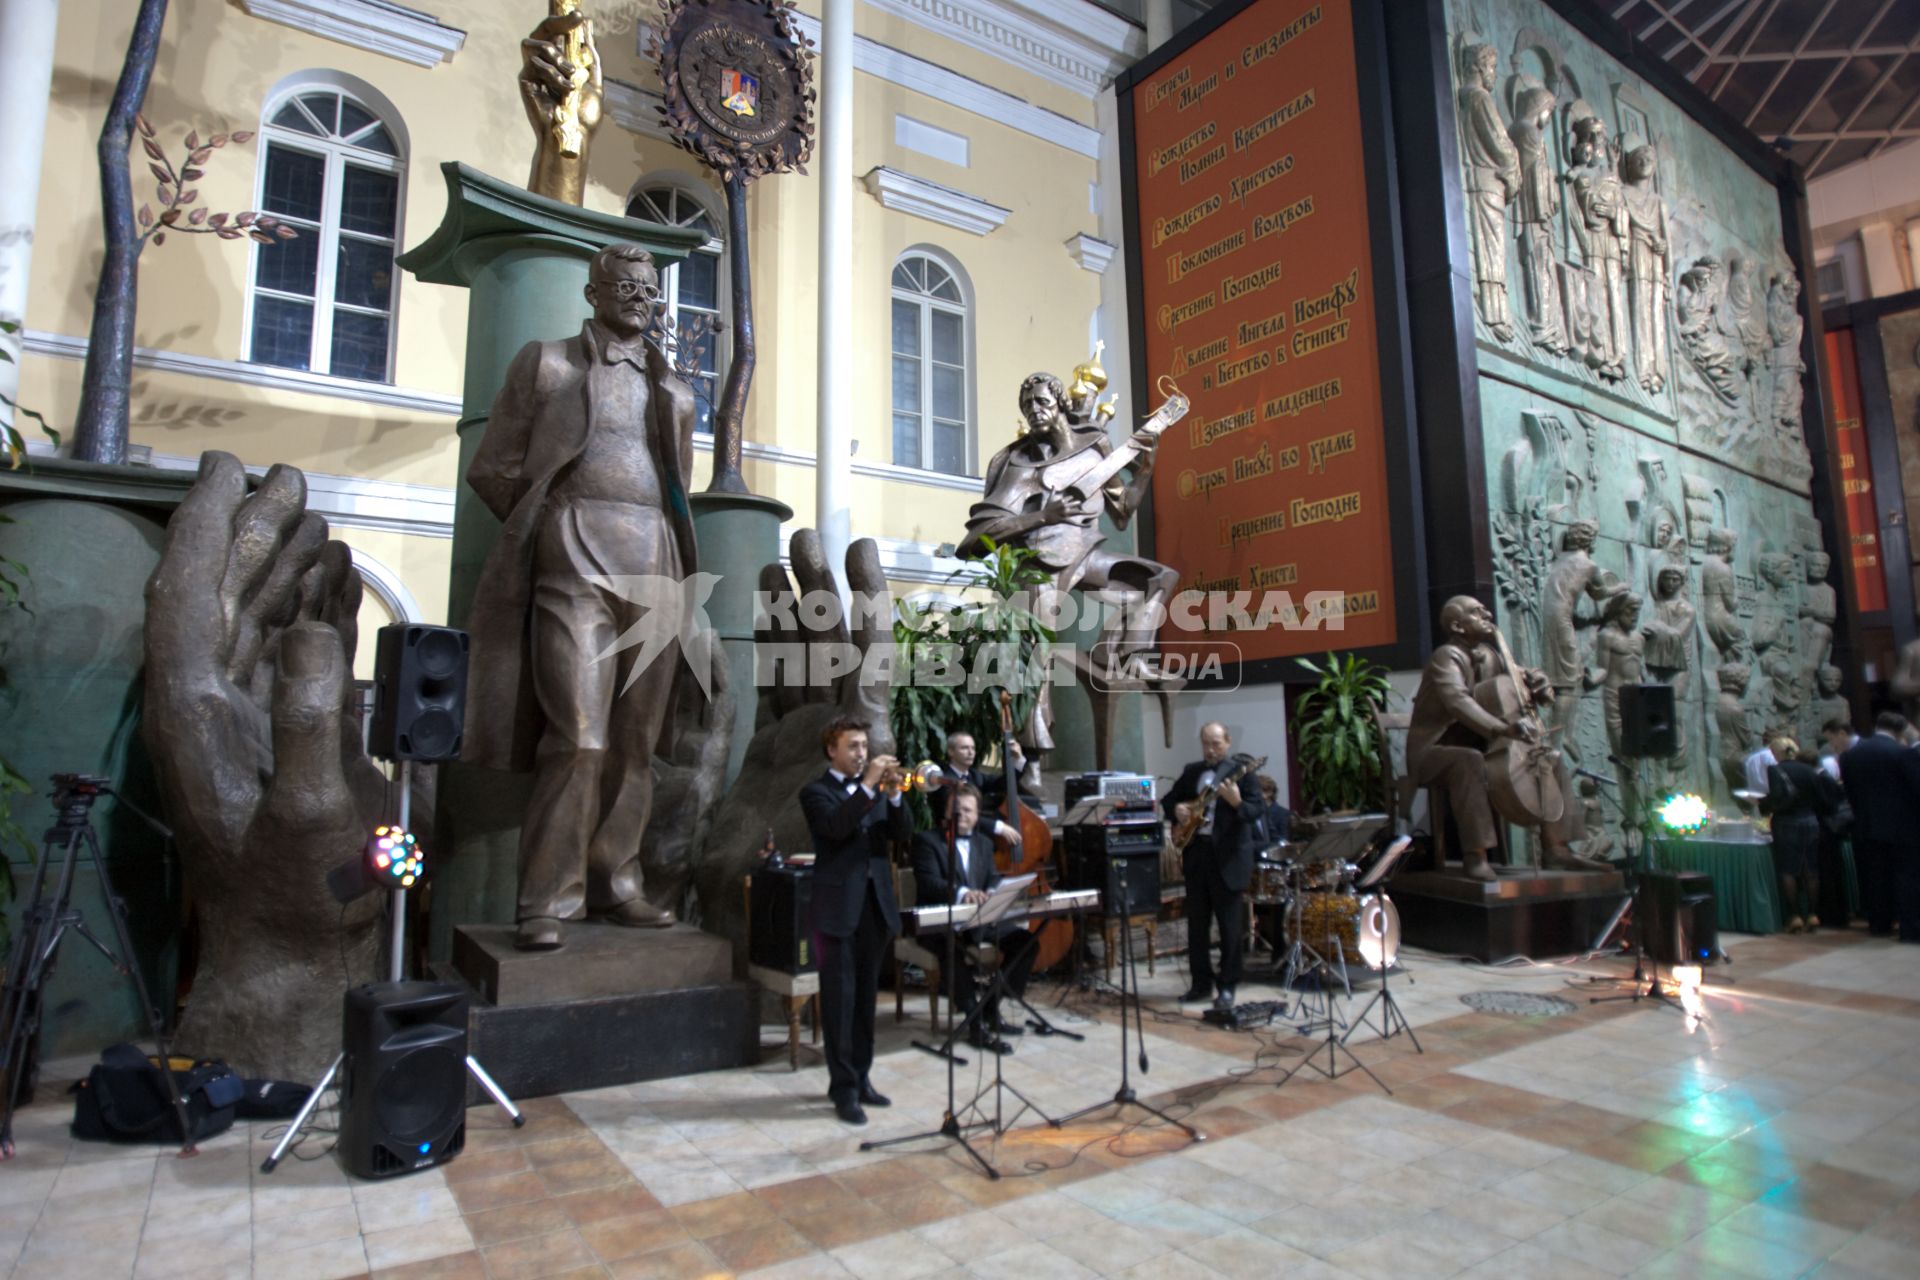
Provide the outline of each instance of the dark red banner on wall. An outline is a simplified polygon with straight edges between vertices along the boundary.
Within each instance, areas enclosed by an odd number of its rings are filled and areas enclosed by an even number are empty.
[[[1889,607],[1877,533],[1878,521],[1867,441],[1863,424],[1862,400],[1853,335],[1848,328],[1828,329],[1825,338],[1832,398],[1831,413],[1838,470],[1842,484],[1843,499],[1841,524],[1857,607],[1862,613],[1883,612]]]
[[[1393,528],[1380,378],[1365,152],[1353,17],[1347,0],[1258,0],[1130,89],[1147,383],[1170,377],[1194,402],[1186,419],[1163,437],[1153,479],[1154,555],[1180,572],[1182,588],[1226,596],[1248,592],[1255,626],[1279,594],[1304,613],[1311,592],[1344,601],[1343,631],[1290,629],[1274,623],[1233,636],[1247,661],[1392,644],[1396,637]],[[1196,638],[1176,611],[1162,642],[1175,651]]]

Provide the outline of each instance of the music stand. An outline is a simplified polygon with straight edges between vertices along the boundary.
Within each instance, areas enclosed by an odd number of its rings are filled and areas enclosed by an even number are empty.
[[[1363,1024],[1377,1005],[1382,1010],[1378,1039],[1385,1040],[1403,1031],[1408,1035],[1417,1052],[1424,1053],[1411,1026],[1390,990],[1389,977],[1397,956],[1397,938],[1391,953],[1384,945],[1381,950],[1381,962],[1377,967],[1366,956],[1364,932],[1361,944],[1361,958],[1380,974],[1380,988],[1358,1014],[1342,1039],[1343,1044]],[[1363,898],[1376,895],[1384,902],[1391,904],[1385,893],[1385,886],[1399,866],[1412,842],[1410,836],[1403,835],[1395,838],[1385,851],[1355,883],[1355,891],[1363,891]]]

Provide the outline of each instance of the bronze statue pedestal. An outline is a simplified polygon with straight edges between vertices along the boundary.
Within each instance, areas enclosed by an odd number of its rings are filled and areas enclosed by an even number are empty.
[[[687,925],[652,931],[587,921],[564,924],[565,946],[557,952],[515,951],[512,925],[461,925],[453,930],[453,961],[443,975],[473,987],[470,1050],[512,1097],[540,1096],[752,1064],[759,1055],[759,990],[753,984],[734,980],[730,942]]]
[[[1409,872],[1395,876],[1389,893],[1400,915],[1403,940],[1410,945],[1445,954],[1469,956],[1486,964],[1517,955],[1536,959],[1577,954],[1589,950],[1628,892],[1620,872],[1539,870],[1500,866],[1493,882],[1474,881],[1459,870]]]

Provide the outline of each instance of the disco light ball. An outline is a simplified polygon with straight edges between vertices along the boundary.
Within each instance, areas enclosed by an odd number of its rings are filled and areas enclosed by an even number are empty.
[[[402,889],[410,887],[425,874],[425,857],[413,834],[396,825],[378,826],[368,841],[366,852],[369,864],[378,882],[389,889]]]
[[[1680,793],[1671,796],[1662,802],[1657,811],[1657,816],[1668,831],[1682,835],[1695,835],[1703,829],[1711,817],[1711,812],[1706,801],[1698,795],[1689,793]]]

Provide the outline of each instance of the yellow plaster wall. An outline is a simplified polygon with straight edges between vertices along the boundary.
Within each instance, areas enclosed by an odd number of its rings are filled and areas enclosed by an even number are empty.
[[[859,461],[890,461],[889,273],[901,251],[921,244],[941,250],[965,270],[974,303],[976,470],[1011,434],[1018,382],[1038,367],[1065,373],[1082,357],[1099,283],[1070,257],[1064,241],[1096,226],[1087,204],[1094,161],[949,104],[860,73],[856,78],[855,182],[883,163],[1012,210],[1005,224],[984,238],[885,209],[860,184],[854,193],[855,422]],[[457,159],[497,175],[523,180],[532,143],[514,88],[526,18],[510,5],[420,5],[469,33],[453,62],[426,69],[251,17],[229,0],[173,0],[146,109],[171,156],[187,132],[258,130],[265,97],[292,72],[329,68],[369,83],[396,106],[409,139],[402,248],[424,241],[445,211],[440,163]],[[169,455],[220,447],[255,465],[285,461],[315,472],[452,487],[457,458],[452,418],[181,374],[135,370],[133,441]],[[92,151],[128,39],[134,6],[119,0],[68,0],[62,5],[27,326],[84,337],[99,261],[99,195]],[[757,183],[750,206],[759,362],[746,438],[811,455],[815,445],[818,177],[789,175]],[[240,358],[249,249],[243,243],[176,235],[142,257],[138,345],[225,360]],[[459,396],[467,294],[401,276],[395,384],[405,389]],[[1089,99],[864,4],[856,9],[860,33],[1086,123],[1094,117]],[[971,494],[856,475],[853,532],[934,544],[957,539]],[[648,175],[701,183],[718,209],[718,188],[693,159],[667,143],[626,131],[609,119],[596,136],[587,205],[615,212]],[[388,539],[382,559],[400,570],[417,599],[444,609],[448,541],[350,530],[343,537]],[[218,151],[198,185],[209,208],[233,211],[254,205],[258,140]],[[79,361],[30,355],[23,366],[23,400],[65,425],[78,405]],[[896,112],[969,137],[971,164],[957,167],[893,144]],[[812,521],[812,467],[748,461],[749,484],[794,506],[799,523]],[[635,83],[655,83],[628,33],[601,39],[609,76]],[[153,183],[135,149],[135,197],[151,199]]]

